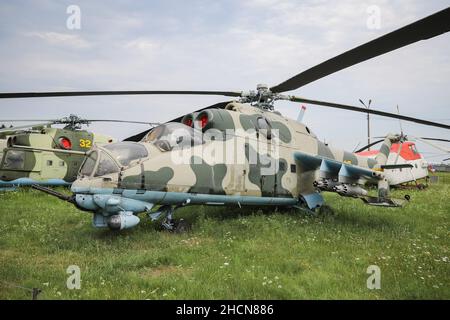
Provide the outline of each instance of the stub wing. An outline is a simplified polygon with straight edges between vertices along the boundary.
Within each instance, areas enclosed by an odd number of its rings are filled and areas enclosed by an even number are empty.
[[[323,202],[322,198],[319,199],[319,191],[335,192],[342,196],[357,198],[362,199],[366,204],[380,206],[386,206],[395,207],[400,206],[406,201],[398,199],[390,199],[388,196],[389,188],[383,172],[345,162],[340,161],[322,156],[296,151],[293,155],[299,169],[298,173],[299,177],[299,192],[310,209],[314,209]],[[369,196],[366,190],[362,187],[367,181],[378,185],[378,197],[373,197]]]
[[[304,172],[309,171],[319,171],[319,178],[328,179],[332,179],[342,183],[360,183],[364,181],[371,181],[376,182],[383,178],[383,173],[378,171],[343,162],[318,155],[314,155],[298,151],[294,152],[294,158],[299,166],[300,170]]]

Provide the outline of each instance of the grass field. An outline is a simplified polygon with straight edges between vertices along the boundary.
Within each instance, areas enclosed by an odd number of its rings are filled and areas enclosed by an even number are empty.
[[[323,219],[292,211],[281,213],[244,212],[234,208],[191,207],[180,210],[177,215],[191,221],[194,227],[189,233],[179,234],[157,231],[154,224],[143,218],[137,228],[122,232],[94,229],[91,225],[91,215],[53,197],[31,190],[0,193],[0,299],[31,299],[31,292],[12,286],[37,287],[43,290],[38,299],[435,299],[450,299],[450,178],[442,175],[439,183],[431,185],[426,191],[399,190],[394,192],[395,197],[411,194],[412,202],[402,209],[368,207],[359,200],[346,199],[332,194],[325,194],[326,199],[336,212],[336,217]],[[365,284],[369,276],[366,272],[368,265],[378,265],[381,270],[381,290],[369,290]],[[66,289],[68,265],[79,265],[81,272],[81,290]]]

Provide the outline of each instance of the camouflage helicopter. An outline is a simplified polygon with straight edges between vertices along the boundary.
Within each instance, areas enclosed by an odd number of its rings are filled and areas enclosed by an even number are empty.
[[[13,122],[42,121],[38,123],[0,129],[0,188],[5,189],[12,187],[35,184],[48,185],[69,185],[75,180],[86,153],[95,145],[101,145],[115,142],[112,137],[83,130],[81,125],[88,125],[92,122],[121,122],[154,125],[146,122],[118,120],[85,120],[75,115],[71,115],[62,119],[50,120],[0,120],[0,122]],[[55,124],[63,124],[63,128],[50,127]]]
[[[183,230],[186,224],[173,218],[176,208],[188,205],[269,206],[296,208],[310,212],[327,212],[321,192],[334,192],[344,196],[361,199],[367,204],[377,206],[399,207],[407,200],[390,198],[389,182],[384,172],[392,145],[400,141],[401,135],[387,134],[379,152],[374,159],[359,156],[351,152],[331,148],[319,140],[308,126],[283,116],[273,108],[276,100],[286,100],[384,116],[450,130],[449,125],[377,110],[315,100],[284,94],[342,69],[421,40],[432,38],[450,30],[450,8],[441,11],[346,52],[301,73],[276,86],[258,85],[256,91],[103,91],[1,93],[0,98],[21,98],[63,96],[165,94],[190,94],[231,96],[236,100],[223,102],[195,111],[119,142],[94,147],[89,151],[71,188],[73,195],[67,196],[41,186],[36,188],[74,204],[79,209],[93,213],[93,226],[119,230],[132,228],[140,222],[139,213],[147,213],[152,220],[161,219],[163,227],[169,230]],[[363,187],[366,182],[376,183],[378,190],[377,196],[369,196]]]

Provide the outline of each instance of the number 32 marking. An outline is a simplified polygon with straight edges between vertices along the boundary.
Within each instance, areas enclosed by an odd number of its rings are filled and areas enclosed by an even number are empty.
[[[80,139],[80,147],[85,148],[90,148],[91,146],[91,141],[87,139]]]

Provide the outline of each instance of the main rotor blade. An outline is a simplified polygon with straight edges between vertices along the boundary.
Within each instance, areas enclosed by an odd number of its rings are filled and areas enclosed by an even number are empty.
[[[48,122],[44,123],[38,123],[26,125],[12,127],[10,128],[4,128],[0,129],[0,133],[5,132],[17,131],[21,129],[34,127],[37,126],[44,126],[53,124],[53,122]]]
[[[43,122],[54,122],[58,120],[52,119],[0,119],[0,123],[5,122],[34,122],[38,121]]]
[[[159,125],[160,123],[151,122],[139,121],[124,120],[106,119],[79,119],[83,122],[108,122],[129,123],[139,124],[154,125]],[[60,120],[62,119],[33,119],[35,120],[27,119],[11,119],[1,120],[0,118],[0,123],[5,122],[28,122],[45,121],[53,123],[63,123],[65,122]]]
[[[283,92],[297,89],[307,84],[346,68],[397,49],[419,41],[428,39],[450,31],[450,7],[394,31],[330,59],[303,72],[271,88],[271,92]]]
[[[436,149],[443,151],[447,153],[450,153],[450,148],[442,146],[425,139],[423,139],[419,137],[411,136],[412,138],[417,140],[430,146],[435,148]]]
[[[160,123],[154,122],[135,121],[123,120],[107,120],[96,119],[92,120],[85,120],[88,122],[107,122],[124,123],[142,124],[154,126],[156,125],[160,125]]]
[[[383,139],[376,141],[369,144],[353,152],[354,153],[358,153],[363,151],[379,143],[384,141],[384,139]]]
[[[147,91],[142,91],[72,91],[40,92],[26,92],[4,93],[0,93],[0,99],[21,98],[55,97],[80,96],[99,96],[122,95],[215,95],[236,97],[240,97],[242,94],[241,92],[223,91],[183,91],[161,90],[155,90]]]
[[[446,142],[450,142],[450,140],[441,138],[422,137],[418,137],[410,135],[405,135],[407,141],[409,137],[410,138],[416,139],[419,138],[425,140],[435,141]],[[378,137],[371,137],[375,139],[380,138],[384,138],[380,136]]]
[[[430,121],[397,114],[371,109],[367,109],[354,106],[328,102],[308,99],[294,96],[289,96],[289,100],[291,101],[323,106],[359,112],[367,114],[368,113],[386,117],[394,118],[417,123],[430,126],[438,127],[450,130],[450,125],[443,124]]]
[[[450,142],[450,140],[446,139],[438,138],[422,137],[419,138],[425,140],[437,141],[446,142]]]

